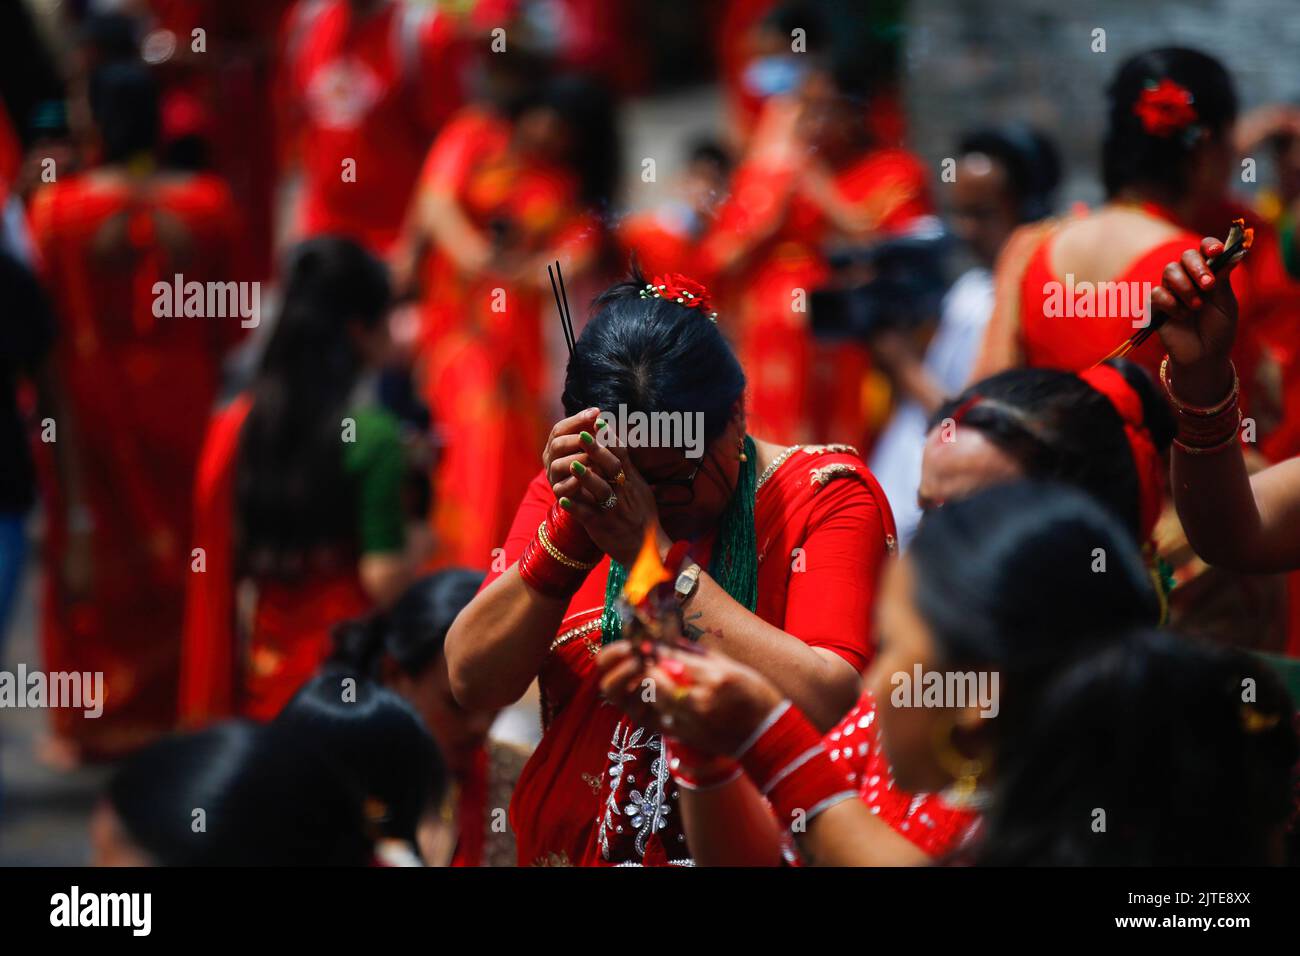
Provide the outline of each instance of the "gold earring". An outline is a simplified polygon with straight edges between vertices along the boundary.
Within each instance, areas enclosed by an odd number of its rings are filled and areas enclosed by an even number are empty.
[[[954,778],[954,783],[943,792],[946,800],[955,805],[964,805],[972,800],[978,789],[979,780],[985,769],[983,762],[979,759],[967,757],[959,752],[952,742],[952,733],[957,724],[953,722],[937,729],[933,743],[934,752],[941,767]]]
[[[745,451],[744,439],[742,437],[738,442],[739,462],[748,462],[748,456]]]

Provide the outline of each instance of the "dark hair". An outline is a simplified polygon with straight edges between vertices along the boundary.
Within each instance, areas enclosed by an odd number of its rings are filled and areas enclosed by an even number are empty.
[[[1063,656],[1122,630],[1158,623],[1161,611],[1154,583],[1133,540],[1116,519],[1087,495],[1068,486],[1041,482],[1019,482],[996,486],[926,514],[907,552],[914,569],[914,606],[931,631],[943,669],[997,671],[1001,688],[996,732],[999,755],[1005,732],[1032,718],[1028,689],[1036,687]]]
[[[1216,59],[1196,50],[1169,46],[1140,53],[1123,62],[1108,89],[1109,111],[1108,126],[1103,145],[1103,178],[1107,195],[1113,196],[1129,185],[1157,185],[1181,192],[1187,183],[1187,162],[1195,146],[1196,134],[1202,129],[1217,137],[1228,131],[1237,116],[1237,100],[1230,75]],[[1133,107],[1149,84],[1156,84],[1167,78],[1190,92],[1197,118],[1192,129],[1166,136],[1148,134]]]
[[[365,832],[361,796],[302,736],[284,729],[243,723],[228,723],[190,734],[167,737],[128,758],[109,781],[107,799],[132,841],[162,866],[366,865],[372,858],[372,846]],[[201,811],[203,827],[196,829]]]
[[[628,279],[607,289],[593,303],[594,314],[581,333],[567,368],[563,398],[566,414],[572,415],[591,407],[616,411],[621,403],[633,412],[703,412],[705,441],[713,441],[726,429],[735,404],[744,394],[745,376],[733,352],[717,325],[696,308],[688,308],[666,299],[640,296],[648,281],[634,264]]]
[[[1064,648],[1088,636],[1157,622],[1161,611],[1154,585],[1133,539],[1116,518],[1083,492],[1060,483],[1021,481],[995,486],[927,513],[907,551],[915,568],[915,601],[947,663],[955,665],[1013,665],[1018,668],[1043,655],[1058,657]],[[1104,560],[1104,573],[1094,569],[1099,557]]]
[[[508,45],[507,49],[488,57],[480,57],[472,65],[468,78],[471,98],[486,105],[504,118],[513,121],[524,111],[537,105],[550,73],[550,60],[540,52],[530,48],[526,36]]]
[[[372,825],[380,836],[404,840],[415,846],[420,817],[443,797],[448,783],[447,772],[433,739],[415,710],[396,693],[363,676],[333,668],[308,681],[282,709],[274,724],[295,729],[311,740],[367,800]]]
[[[721,174],[726,175],[730,174],[734,166],[734,159],[726,147],[718,140],[710,136],[705,135],[698,137],[692,141],[687,151],[687,160],[689,164],[702,163],[707,163],[716,167]]]
[[[622,162],[622,140],[612,95],[608,88],[580,75],[560,75],[549,81],[544,89],[543,102],[557,113],[567,128],[570,143],[569,164],[579,183],[579,200],[599,212],[607,212],[614,199]]]
[[[414,676],[420,674],[442,653],[447,633],[455,618],[476,594],[484,579],[482,572],[465,569],[451,568],[429,575],[411,585],[391,608],[338,626],[333,635],[334,649],[329,663],[381,680],[383,658],[390,657],[404,673]]]
[[[1042,368],[1021,368],[1004,371],[968,386],[961,394],[942,405],[931,418],[930,428],[953,416],[959,408],[978,395],[979,400],[962,415],[959,426],[973,428],[1018,461],[1027,477],[1059,480],[1089,492],[1125,522],[1134,537],[1142,535],[1139,478],[1122,419],[1108,398],[1072,372]],[[1144,425],[1161,455],[1170,447],[1176,428],[1172,413],[1146,371],[1128,360],[1111,361],[1138,394],[1143,410]]]
[[[1010,123],[997,127],[983,127],[969,131],[962,136],[958,148],[959,155],[978,153],[986,155],[1003,167],[1007,185],[1019,207],[1021,221],[1031,221],[1043,218],[1051,213],[1053,195],[1060,181],[1061,171],[1060,155],[1054,144],[1041,132],[1023,123]]]
[[[96,13],[85,17],[79,28],[79,42],[94,67],[111,63],[140,65],[142,22],[139,18],[123,13]]]
[[[808,53],[815,55],[825,48],[832,36],[823,4],[815,0],[787,0],[774,6],[759,22],[759,29],[779,35],[788,40],[796,28],[804,31]]]
[[[1239,651],[1199,644],[1155,630],[1131,634],[1078,657],[1037,690],[1033,718],[1015,736],[1003,738],[1006,762],[997,780],[980,856],[983,862],[1004,865],[1259,865],[1276,861],[1273,841],[1294,810],[1294,768],[1298,755],[1293,703],[1267,663]],[[1247,679],[1254,681],[1254,703],[1242,702]]]
[[[348,328],[354,322],[373,329],[385,316],[390,300],[389,278],[383,264],[351,239],[320,236],[302,243],[292,254],[280,314],[251,390],[253,404],[241,432],[236,483],[237,519],[242,564],[259,573],[271,573],[268,566],[293,567],[293,560],[314,547],[355,544],[354,487],[344,474],[340,440],[341,419],[364,363]]]
[[[155,80],[146,67],[137,63],[113,62],[99,68],[90,76],[89,95],[92,113],[102,141],[103,161],[107,163],[121,162],[141,153],[151,153],[157,145],[160,120],[159,92]]]

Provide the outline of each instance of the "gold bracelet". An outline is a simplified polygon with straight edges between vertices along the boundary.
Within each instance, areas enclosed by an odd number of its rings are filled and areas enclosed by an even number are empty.
[[[550,557],[567,567],[578,570],[589,570],[595,567],[599,561],[588,563],[578,561],[564,554],[550,542],[546,532],[546,522],[544,521],[539,525],[538,534],[538,539],[543,548]]]
[[[1166,354],[1160,366],[1160,380],[1172,405],[1179,413],[1200,417],[1213,417],[1224,412],[1238,400],[1240,391],[1239,380],[1234,362],[1229,362],[1233,379],[1228,395],[1221,401],[1212,406],[1196,406],[1182,401],[1175,395],[1168,372],[1170,357]]]

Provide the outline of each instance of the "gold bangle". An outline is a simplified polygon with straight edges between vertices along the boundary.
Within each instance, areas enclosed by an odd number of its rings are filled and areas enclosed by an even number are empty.
[[[1233,362],[1229,361],[1233,380],[1228,394],[1224,399],[1212,406],[1200,406],[1192,405],[1181,400],[1175,395],[1168,371],[1170,357],[1166,354],[1160,366],[1160,380],[1171,403],[1179,413],[1199,417],[1213,417],[1222,413],[1238,401],[1240,389],[1238,375]]]
[[[576,570],[589,570],[595,567],[598,562],[584,563],[576,560],[564,554],[550,542],[546,532],[546,522],[544,521],[539,525],[538,534],[538,540],[548,555],[563,565]]]

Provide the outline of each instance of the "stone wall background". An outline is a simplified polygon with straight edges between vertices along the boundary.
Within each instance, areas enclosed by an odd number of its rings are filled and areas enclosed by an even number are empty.
[[[1243,110],[1269,102],[1300,101],[1300,0],[919,0],[911,0],[906,15],[904,91],[910,126],[910,144],[937,169],[941,158],[952,155],[960,131],[978,124],[1019,119],[1032,123],[1056,139],[1067,169],[1058,200],[1096,202],[1102,198],[1098,169],[1104,122],[1104,89],[1121,62],[1131,54],[1151,47],[1177,45],[1199,48],[1221,60],[1233,76]],[[1092,53],[1092,30],[1106,30],[1106,53]],[[1271,177],[1266,156],[1257,158],[1260,185]]]

